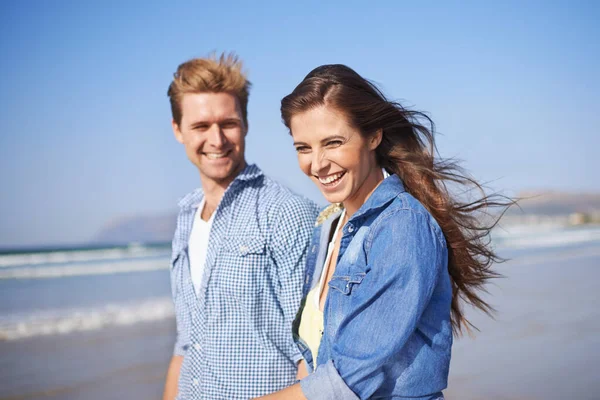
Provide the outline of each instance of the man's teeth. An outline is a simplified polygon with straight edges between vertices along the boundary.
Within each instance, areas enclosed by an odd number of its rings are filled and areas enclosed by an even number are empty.
[[[335,174],[325,177],[321,178],[321,177],[318,178],[321,183],[325,184],[329,184],[337,180],[343,176],[344,172],[340,172],[340,173]]]
[[[225,157],[227,154],[227,152],[222,152],[224,153],[205,153],[206,156],[210,159],[217,159]]]

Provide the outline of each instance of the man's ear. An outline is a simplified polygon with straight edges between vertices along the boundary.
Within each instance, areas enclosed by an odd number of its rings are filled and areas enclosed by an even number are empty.
[[[369,148],[370,150],[374,150],[378,147],[382,140],[383,134],[383,133],[382,129],[378,129],[369,139]]]
[[[179,143],[183,144],[183,136],[181,132],[178,124],[173,120],[172,121],[172,128],[176,139]]]

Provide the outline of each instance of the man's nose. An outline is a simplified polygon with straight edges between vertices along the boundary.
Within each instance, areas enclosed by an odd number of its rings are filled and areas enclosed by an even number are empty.
[[[225,144],[226,140],[222,130],[219,124],[214,123],[207,132],[207,143],[212,146],[216,148],[221,148]]]

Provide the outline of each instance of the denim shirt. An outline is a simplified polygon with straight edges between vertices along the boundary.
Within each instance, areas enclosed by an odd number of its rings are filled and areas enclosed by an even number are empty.
[[[329,283],[329,290],[324,308],[324,331],[315,365],[311,352],[298,335],[299,321],[308,292],[318,284],[333,223],[341,212],[335,212],[314,229],[312,242],[307,260],[301,307],[294,323],[294,337],[311,374],[300,382],[303,393],[309,399],[434,399],[443,398],[441,391],[446,388],[451,354],[452,332],[450,315],[452,290],[448,269],[448,250],[441,228],[422,204],[406,191],[398,176],[392,175],[383,181],[344,227],[335,271]]]

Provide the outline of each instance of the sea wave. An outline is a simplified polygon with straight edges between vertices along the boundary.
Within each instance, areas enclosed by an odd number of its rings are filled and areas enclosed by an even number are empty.
[[[583,244],[595,242],[600,242],[600,227],[572,228],[559,227],[550,225],[533,227],[529,226],[516,226],[501,230],[495,230],[492,234],[494,244],[500,248],[521,249],[546,248],[568,246],[578,244]]]
[[[0,255],[0,268],[16,267],[21,266],[35,266],[49,264],[61,264],[90,262],[107,260],[136,259],[169,255],[169,248],[152,248],[136,245],[127,247],[102,249],[79,250],[73,251],[58,251],[38,252],[14,254],[6,254]]]
[[[161,297],[134,303],[124,304],[109,304],[99,308],[62,310],[39,312],[32,315],[7,317],[0,319],[0,340],[14,340],[36,336],[65,334],[80,331],[90,331],[112,326],[126,326],[146,322],[164,320],[174,317],[174,309],[171,297]]]
[[[68,277],[77,276],[104,275],[122,273],[150,271],[165,269],[169,268],[168,258],[161,258],[153,260],[129,260],[104,263],[80,264],[74,264],[44,267],[40,266],[34,267],[30,266],[13,268],[8,268],[0,269],[0,279],[42,279]]]

